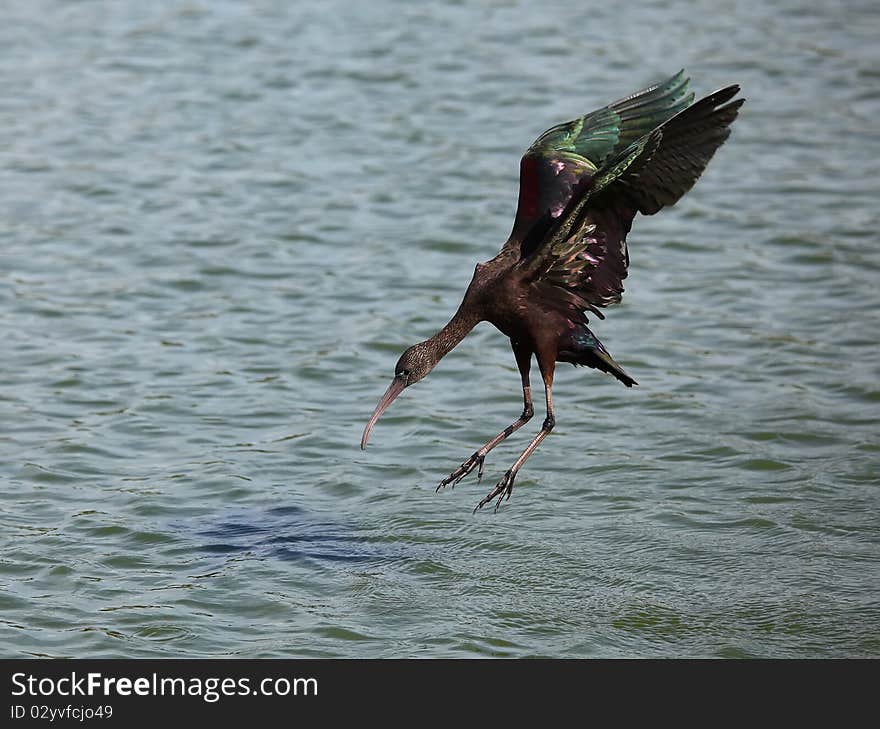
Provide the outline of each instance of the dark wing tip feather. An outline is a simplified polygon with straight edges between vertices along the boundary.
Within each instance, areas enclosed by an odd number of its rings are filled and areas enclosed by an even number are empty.
[[[632,161],[623,161],[624,168],[615,174],[620,184],[610,183],[608,193],[613,194],[614,188],[635,204],[639,212],[650,216],[666,206],[675,204],[695,183],[717,150],[730,135],[730,127],[745,99],[732,99],[740,90],[739,84],[733,84],[712,93],[671,117],[641,141],[641,149],[636,148]]]
[[[741,88],[739,84],[731,84],[707,95],[702,101],[712,102],[717,106],[733,98],[736,94],[740,92]]]
[[[710,94],[676,114],[662,125],[662,129],[675,127],[686,122],[690,124],[726,109],[734,108],[738,109],[743,103],[744,99],[737,100],[725,106],[726,102],[730,101],[740,91],[740,87],[737,83],[723,88]]]

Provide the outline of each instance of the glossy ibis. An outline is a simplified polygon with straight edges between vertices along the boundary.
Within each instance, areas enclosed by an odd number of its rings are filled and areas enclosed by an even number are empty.
[[[669,79],[567,123],[557,125],[542,134],[521,158],[518,210],[510,237],[493,259],[476,265],[473,278],[455,315],[436,335],[407,349],[396,364],[394,379],[365,427],[360,446],[365,449],[371,430],[380,416],[403,390],[421,379],[481,321],[489,321],[509,338],[522,380],[524,408],[519,418],[472,454],[436,488],[454,485],[477,467],[480,480],[486,454],[531,419],[534,413],[529,379],[532,356],[536,357],[545,388],[547,414],[541,429],[493,489],[478,504],[474,512],[497,497],[496,510],[506,495],[509,500],[519,469],[555,426],[552,386],[556,361],[588,366],[610,374],[629,387],[638,383],[627,374],[588,327],[587,311],[604,320],[599,308],[620,302],[629,261],[626,239],[636,213],[651,215],[679,200],[695,183],[720,145],[726,140],[743,99],[732,100],[740,88],[730,85],[694,103],[683,71]]]

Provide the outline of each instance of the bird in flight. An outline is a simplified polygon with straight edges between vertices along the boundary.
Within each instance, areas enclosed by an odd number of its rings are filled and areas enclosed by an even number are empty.
[[[365,448],[375,422],[404,389],[421,380],[481,321],[488,321],[509,338],[522,381],[524,407],[520,417],[473,453],[437,486],[437,490],[460,481],[476,468],[481,480],[485,455],[534,416],[529,374],[534,355],[544,384],[546,416],[541,429],[491,491],[475,507],[474,512],[496,498],[495,511],[505,497],[509,500],[519,470],[556,423],[551,389],[557,361],[587,366],[612,375],[628,387],[636,384],[588,327],[588,314],[605,319],[600,309],[620,301],[629,263],[626,239],[636,213],[651,215],[677,202],[694,184],[725,139],[744,99],[735,99],[739,85],[725,87],[694,103],[683,70],[669,79],[543,133],[521,157],[518,207],[511,235],[495,257],[484,263],[478,263],[460,306],[450,321],[436,335],[407,349],[396,363],[394,378],[362,432],[361,449]]]

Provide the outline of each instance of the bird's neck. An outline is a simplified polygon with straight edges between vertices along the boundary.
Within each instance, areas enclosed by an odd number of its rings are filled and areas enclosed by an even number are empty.
[[[443,357],[462,341],[467,334],[481,321],[480,317],[474,312],[460,308],[448,323],[436,334],[426,342],[435,354],[437,360]]]

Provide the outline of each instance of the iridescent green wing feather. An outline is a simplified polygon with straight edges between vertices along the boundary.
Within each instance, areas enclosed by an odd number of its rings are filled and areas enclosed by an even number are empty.
[[[730,101],[739,90],[739,86],[731,86],[712,94],[680,112],[614,155],[592,176],[580,182],[564,212],[556,219],[543,218],[545,229],[539,237],[534,230],[529,238],[532,254],[520,264],[539,296],[546,304],[564,311],[575,319],[585,319],[584,312],[591,311],[602,318],[598,308],[620,300],[629,260],[625,239],[636,212],[651,214],[678,201],[695,183],[718,148],[726,140],[743,100]]]
[[[527,153],[552,154],[556,152],[566,152],[589,161],[594,168],[601,166],[610,155],[623,149],[690,105],[693,100],[693,94],[687,92],[689,80],[683,70],[664,81],[642,90],[577,119],[556,126],[543,133],[530,148]]]
[[[694,95],[687,93],[688,80],[682,71],[663,82],[645,89],[582,117],[553,127],[542,134],[528,150],[522,159],[519,204],[510,242],[520,243],[537,238],[531,228],[549,211],[551,219],[558,217],[572,198],[575,188],[586,178],[590,178],[613,156],[689,105]],[[521,256],[528,256],[533,250],[521,244]]]

